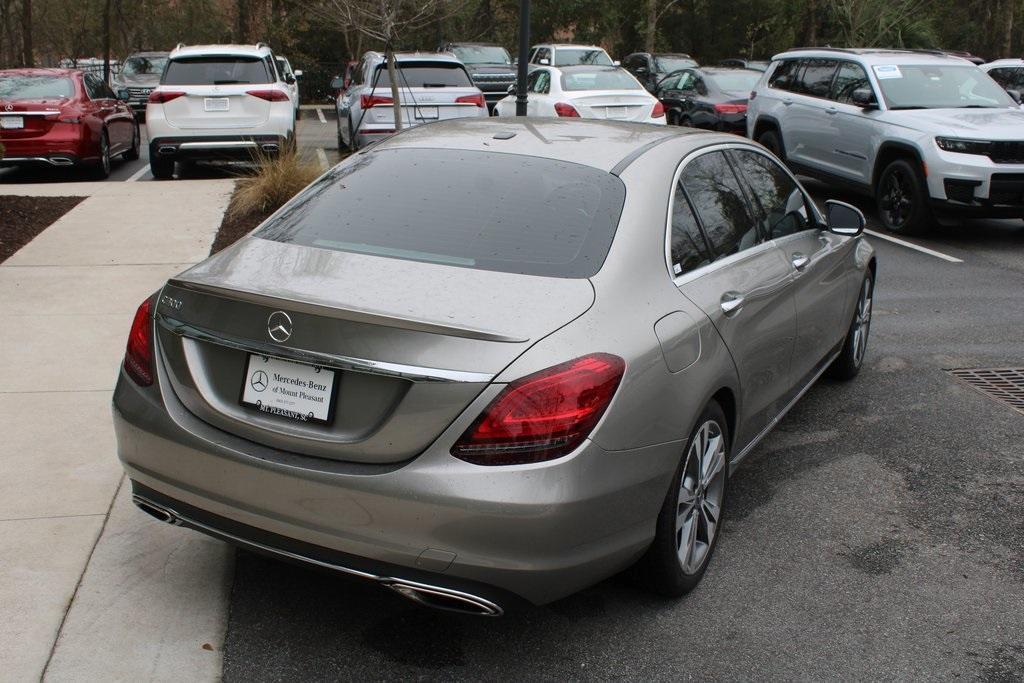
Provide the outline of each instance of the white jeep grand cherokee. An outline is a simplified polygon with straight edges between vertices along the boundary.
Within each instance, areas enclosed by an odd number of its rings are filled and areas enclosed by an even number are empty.
[[[293,145],[295,132],[295,109],[286,83],[278,77],[275,59],[269,47],[261,43],[255,46],[230,45],[178,46],[170,55],[158,87],[150,94],[146,111],[151,171],[156,179],[172,178],[176,161],[220,159],[250,159],[260,153],[273,156]]]
[[[976,65],[956,57],[904,50],[815,48],[793,50],[777,55],[751,94],[747,114],[748,135],[775,153],[796,172],[850,187],[875,197],[882,222],[891,231],[910,234],[925,232],[934,222],[934,214],[987,217],[1024,217],[1024,114],[1012,97]]]

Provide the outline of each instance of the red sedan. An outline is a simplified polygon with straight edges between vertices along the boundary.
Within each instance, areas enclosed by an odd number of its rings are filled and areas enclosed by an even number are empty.
[[[22,165],[87,166],[100,178],[109,176],[112,157],[120,155],[127,160],[138,159],[140,150],[140,134],[139,127],[128,105],[119,100],[99,75],[76,70],[54,69],[13,69],[0,71],[0,142],[5,148],[0,160],[0,166]]]

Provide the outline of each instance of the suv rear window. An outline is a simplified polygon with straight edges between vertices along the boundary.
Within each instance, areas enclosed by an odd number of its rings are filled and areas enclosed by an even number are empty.
[[[565,278],[587,278],[599,272],[614,237],[625,197],[624,184],[613,175],[585,165],[511,154],[435,149],[386,149],[358,156],[353,162],[337,167],[314,183],[285,211],[274,217],[254,235],[264,239],[318,248],[495,271]]]
[[[266,63],[258,57],[230,56],[202,56],[173,59],[169,62],[161,81],[162,85],[215,85],[238,84],[263,84],[270,83],[274,80],[269,73]]]
[[[420,88],[443,87],[473,87],[473,83],[465,69],[461,64],[446,62],[397,62],[396,66],[398,83],[400,87]],[[376,68],[376,87],[391,86],[386,64],[382,64]]]

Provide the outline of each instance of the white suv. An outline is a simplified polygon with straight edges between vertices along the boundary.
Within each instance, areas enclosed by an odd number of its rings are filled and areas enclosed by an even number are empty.
[[[294,145],[295,111],[288,85],[279,77],[274,56],[269,47],[262,43],[255,46],[230,45],[180,46],[172,51],[158,87],[150,94],[146,112],[151,170],[156,179],[172,178],[175,162],[180,160],[251,159],[257,152],[272,156]]]
[[[921,233],[932,227],[934,214],[988,217],[1024,217],[1024,113],[1004,90],[982,70],[962,58],[900,49],[797,49],[777,55],[750,96],[747,115],[748,135],[781,157],[794,171],[874,195],[883,224],[895,233]]]

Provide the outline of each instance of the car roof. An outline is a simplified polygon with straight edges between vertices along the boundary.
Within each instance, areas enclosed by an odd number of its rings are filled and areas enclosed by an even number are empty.
[[[182,45],[174,49],[170,54],[171,59],[176,58],[211,55],[234,55],[258,57],[263,57],[271,53],[270,48],[264,44],[252,45],[230,44],[210,44],[208,45],[194,45],[188,46]]]
[[[674,57],[688,59],[693,59],[693,57],[686,53],[662,52],[658,52],[656,53],[649,53],[654,57]]]
[[[167,56],[171,53],[167,51],[140,51],[129,54],[127,58],[136,57],[158,57]]]
[[[1024,65],[1024,59],[1020,58],[1005,58],[1001,59],[997,59],[982,65],[983,68],[988,68],[1002,66],[1020,66]]]
[[[604,72],[621,71],[628,73],[621,67],[612,65],[578,64],[576,65],[568,65],[555,67],[551,66],[543,67],[538,67],[571,74],[582,72]]]
[[[718,134],[691,128],[663,126],[591,119],[545,118],[516,119],[494,117],[449,119],[408,129],[369,148],[365,152],[390,149],[449,149],[525,155],[585,165],[609,172],[622,162],[635,157],[661,142],[682,136],[692,136],[696,148],[706,137]]]
[[[962,65],[969,62],[963,58],[938,51],[873,48],[795,48],[773,56],[773,60],[800,58],[813,58],[817,57],[834,58],[845,56],[857,57],[857,61],[869,65],[904,65],[953,64]]]
[[[603,50],[604,48],[596,45],[565,43],[543,43],[532,46],[535,48],[540,47],[548,47],[558,49],[570,48],[575,49],[592,49]]]

